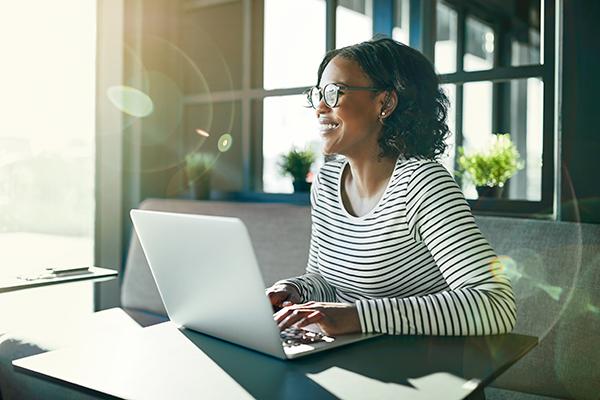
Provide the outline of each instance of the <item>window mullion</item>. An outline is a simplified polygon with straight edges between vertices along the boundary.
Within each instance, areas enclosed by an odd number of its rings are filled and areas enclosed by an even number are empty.
[[[455,122],[455,170],[458,170],[458,148],[463,145],[463,84],[457,84],[456,87]],[[457,63],[456,70],[462,74],[464,67],[465,33],[465,21],[466,21],[464,8],[460,7],[457,11],[457,36],[456,57]]]
[[[326,51],[332,50],[336,48],[336,18],[337,0],[326,0]]]
[[[391,38],[394,24],[394,0],[373,0],[373,34],[383,34]]]

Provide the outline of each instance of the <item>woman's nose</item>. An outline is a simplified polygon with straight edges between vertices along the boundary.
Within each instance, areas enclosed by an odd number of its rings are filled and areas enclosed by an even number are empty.
[[[321,98],[316,107],[315,110],[317,117],[321,114],[323,114],[328,113],[331,109],[332,108],[328,107],[324,100],[324,98]]]

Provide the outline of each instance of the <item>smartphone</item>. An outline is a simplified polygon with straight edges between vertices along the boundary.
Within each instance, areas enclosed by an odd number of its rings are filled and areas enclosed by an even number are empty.
[[[80,274],[89,272],[89,267],[55,267],[51,268],[47,268],[48,271],[53,274],[57,276],[66,275],[76,274]]]

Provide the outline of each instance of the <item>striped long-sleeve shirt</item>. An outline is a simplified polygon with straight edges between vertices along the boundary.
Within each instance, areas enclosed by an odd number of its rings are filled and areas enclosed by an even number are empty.
[[[325,301],[355,303],[363,332],[379,332],[392,334],[463,335],[496,334],[510,332],[516,321],[516,309],[510,281],[503,272],[494,252],[476,225],[467,202],[455,181],[445,168],[435,161],[399,158],[386,188],[378,204],[366,215],[358,217],[349,214],[341,201],[341,174],[347,162],[344,158],[326,163],[315,179],[311,193],[312,232],[308,264],[304,275],[282,281],[295,285],[304,301]]]

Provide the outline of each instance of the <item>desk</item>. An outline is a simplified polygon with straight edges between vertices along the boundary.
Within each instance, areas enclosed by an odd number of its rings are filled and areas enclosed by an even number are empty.
[[[75,275],[59,276],[47,279],[25,280],[25,279],[1,277],[0,280],[0,293],[2,293],[31,288],[58,284],[83,281],[89,281],[100,282],[116,278],[118,272],[114,270],[110,269],[95,267],[89,268],[89,272]]]
[[[284,398],[288,399],[353,398],[442,399],[483,398],[483,388],[511,365],[537,345],[537,338],[515,334],[481,337],[441,337],[383,336],[290,361],[279,360],[193,331],[177,329],[170,321],[135,331],[103,345],[66,348],[13,361],[16,370],[105,398],[152,399],[175,398]]]

